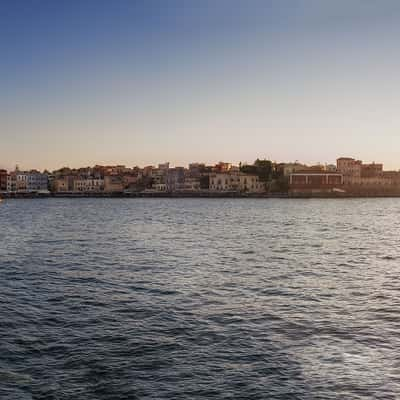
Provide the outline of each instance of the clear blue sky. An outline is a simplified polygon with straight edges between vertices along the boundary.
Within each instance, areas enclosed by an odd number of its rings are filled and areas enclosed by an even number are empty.
[[[278,0],[274,1],[262,0],[67,0],[1,0],[0,8],[0,166],[10,168],[17,163],[23,168],[56,168],[64,165],[77,166],[99,163],[150,164],[169,160],[175,165],[183,165],[190,161],[252,161],[259,156],[279,161],[332,162],[340,155],[360,157],[368,161],[383,161],[387,168],[400,168],[400,95],[400,51],[400,2],[385,0]]]

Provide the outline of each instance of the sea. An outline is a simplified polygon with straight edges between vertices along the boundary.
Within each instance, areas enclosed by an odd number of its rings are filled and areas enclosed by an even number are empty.
[[[0,203],[0,399],[8,400],[219,399],[400,399],[400,199],[83,199],[10,199]]]

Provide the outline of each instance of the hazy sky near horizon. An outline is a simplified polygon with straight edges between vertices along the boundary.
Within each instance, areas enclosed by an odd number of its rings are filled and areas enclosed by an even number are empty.
[[[387,168],[400,168],[400,95],[400,50],[400,2],[396,0],[156,0],[81,0],[77,1],[49,0],[2,0],[0,7],[0,167],[45,168],[120,163],[130,166],[169,161],[174,165],[184,165],[191,161],[252,161],[258,157],[281,161],[332,162],[340,155],[384,162]]]

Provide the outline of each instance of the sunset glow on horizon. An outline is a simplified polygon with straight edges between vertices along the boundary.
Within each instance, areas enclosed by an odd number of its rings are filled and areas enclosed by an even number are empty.
[[[26,2],[3,1],[0,5],[0,48],[2,59],[0,66],[0,122],[1,148],[0,167],[11,168],[18,164],[25,168],[53,169],[68,165],[72,167],[100,164],[150,165],[169,160],[172,165],[185,165],[195,161],[211,163],[222,160],[235,163],[253,161],[258,157],[281,161],[334,163],[338,156],[349,156],[384,163],[387,169],[399,169],[400,121],[398,96],[400,61],[397,44],[400,31],[400,3],[396,1],[259,1],[229,0],[215,1],[101,1],[59,2],[30,0]]]

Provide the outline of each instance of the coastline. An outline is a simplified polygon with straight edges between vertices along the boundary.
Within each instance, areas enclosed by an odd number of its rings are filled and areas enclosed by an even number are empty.
[[[1,193],[0,198],[5,199],[32,199],[55,198],[68,198],[72,199],[93,198],[130,198],[134,199],[141,198],[198,198],[221,199],[227,198],[232,199],[236,198],[239,199],[346,199],[369,198],[400,198],[400,193],[386,193],[378,194],[374,193],[369,194],[343,193],[303,193],[305,194],[298,193],[294,194],[288,193],[251,193],[229,192],[213,192],[204,191],[200,192],[146,192],[124,193],[119,192],[111,193],[77,193],[73,192],[57,193]]]

